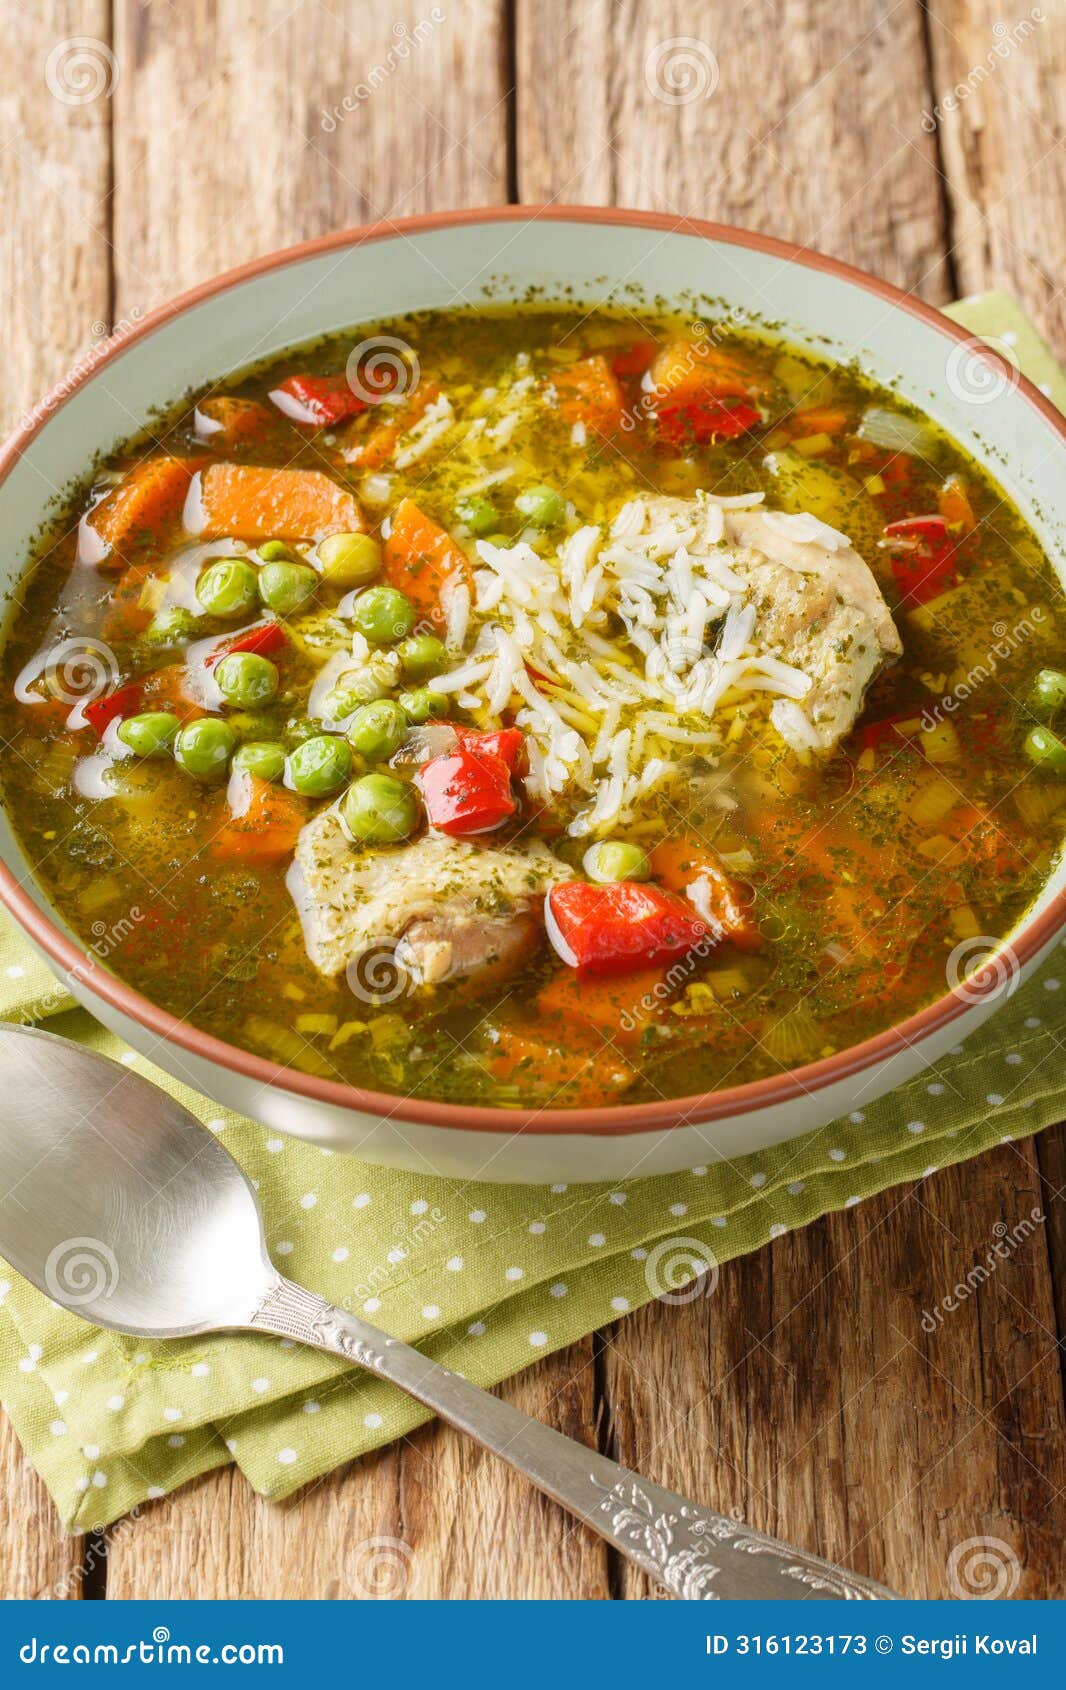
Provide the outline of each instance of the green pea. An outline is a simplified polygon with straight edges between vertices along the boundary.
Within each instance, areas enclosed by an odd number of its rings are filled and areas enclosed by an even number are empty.
[[[242,558],[230,557],[213,561],[198,579],[196,591],[198,600],[205,611],[213,616],[228,617],[245,614],[254,608],[258,603],[257,575],[255,569]]]
[[[281,540],[274,539],[261,543],[257,549],[259,558],[265,563],[282,562],[299,562],[298,556],[288,544]]]
[[[360,533],[336,533],[322,540],[317,547],[317,564],[322,577],[331,585],[345,590],[365,585],[381,572],[381,545],[371,536]]]
[[[341,802],[342,815],[352,838],[361,843],[396,843],[410,836],[418,824],[420,803],[412,786],[382,773],[370,773],[353,782]]]
[[[652,871],[646,854],[636,845],[624,841],[608,840],[592,845],[586,852],[583,859],[583,867],[589,879],[598,883],[648,880]]]
[[[1045,668],[1038,672],[1033,681],[1029,697],[1030,708],[1038,715],[1051,718],[1066,708],[1066,675],[1063,671],[1051,668]]]
[[[217,780],[224,774],[237,742],[236,732],[229,724],[216,718],[204,717],[188,723],[179,730],[174,742],[175,761],[190,775],[201,781]]]
[[[283,616],[296,610],[313,596],[317,586],[318,578],[315,571],[307,565],[285,561],[272,561],[265,564],[259,573],[258,586],[260,597],[267,606]]]
[[[499,525],[499,516],[495,506],[488,500],[482,497],[472,496],[460,501],[456,508],[458,517],[470,530],[476,536],[488,536]]]
[[[348,725],[347,739],[356,752],[371,761],[381,761],[391,756],[404,738],[407,728],[407,717],[399,705],[390,700],[381,700],[360,707]]]
[[[515,501],[515,507],[528,523],[538,528],[545,529],[556,526],[564,521],[566,513],[565,501],[555,490],[545,485],[538,485],[524,491]]]
[[[146,630],[146,638],[151,644],[164,646],[176,645],[192,638],[200,625],[199,619],[188,609],[178,606],[171,606],[159,611]]]
[[[288,777],[291,784],[298,793],[311,797],[324,797],[336,791],[349,779],[352,763],[351,750],[346,741],[338,736],[320,734],[306,740],[290,753],[287,766]]]
[[[154,758],[165,756],[170,750],[180,725],[177,717],[169,712],[146,712],[124,719],[117,728],[117,736],[137,757]]]
[[[278,690],[279,678],[277,666],[269,659],[257,653],[241,651],[228,654],[214,668],[213,677],[226,702],[241,708],[253,708],[271,700]]]
[[[380,586],[370,588],[356,598],[351,614],[352,621],[365,638],[379,644],[391,645],[410,634],[415,618],[413,606],[404,594],[391,587]]]
[[[239,746],[232,759],[232,769],[245,772],[261,780],[272,782],[279,780],[284,772],[286,760],[286,749],[281,743],[272,741],[249,741]]]
[[[398,654],[404,673],[413,680],[421,681],[443,672],[447,665],[447,654],[443,643],[433,634],[417,634],[405,639],[398,648]]]
[[[435,692],[427,687],[401,693],[398,699],[398,704],[412,724],[421,724],[432,718],[448,716],[450,708],[450,700],[447,695]]]
[[[1038,768],[1056,773],[1066,773],[1066,742],[1045,726],[1039,725],[1032,728],[1026,736],[1023,747],[1025,754]]]

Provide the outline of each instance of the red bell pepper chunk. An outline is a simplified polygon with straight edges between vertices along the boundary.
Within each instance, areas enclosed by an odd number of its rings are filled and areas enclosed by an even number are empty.
[[[626,378],[642,374],[647,370],[658,350],[657,344],[652,338],[642,337],[607,353],[607,357],[613,372],[619,378]]]
[[[514,814],[516,807],[510,784],[511,769],[499,758],[460,745],[454,753],[429,760],[422,768],[420,778],[427,816],[432,826],[449,835],[462,836],[487,832],[496,828]]]
[[[317,428],[333,426],[367,409],[367,402],[352,391],[344,373],[328,376],[295,375],[282,382],[268,395],[277,408],[291,420],[300,424]]]
[[[130,683],[108,694],[97,697],[82,707],[81,713],[85,723],[95,731],[98,737],[102,737],[106,729],[113,720],[138,713],[141,707],[141,689],[136,683]]]
[[[679,448],[695,444],[702,445],[718,440],[736,439],[762,420],[759,411],[749,404],[741,402],[730,405],[710,400],[660,410],[658,414],[659,436],[670,445]]]
[[[699,946],[716,942],[706,923],[694,916],[691,906],[680,897],[655,886],[633,882],[606,884],[568,882],[551,888],[544,903],[547,935],[560,958],[580,974],[612,975],[636,972],[681,957]]]
[[[460,748],[472,751],[479,755],[497,758],[505,764],[511,775],[515,773],[518,758],[524,743],[524,735],[521,730],[510,728],[493,731],[479,731],[452,724],[445,725],[453,726]]]
[[[226,655],[236,652],[252,652],[259,655],[267,656],[286,648],[287,637],[281,623],[269,621],[257,625],[229,639],[223,641],[210,652],[204,660],[205,666],[211,668]]]
[[[894,741],[901,745],[905,736],[898,735],[896,725],[901,721],[913,719],[916,711],[912,710],[908,712],[902,712],[865,724],[856,731],[856,740],[860,751],[879,748],[884,743]]]
[[[945,519],[939,515],[921,515],[899,519],[886,525],[884,532],[889,542],[896,542],[897,548],[891,560],[896,585],[902,597],[918,604],[927,602],[944,591],[956,569],[956,542],[949,533]]]

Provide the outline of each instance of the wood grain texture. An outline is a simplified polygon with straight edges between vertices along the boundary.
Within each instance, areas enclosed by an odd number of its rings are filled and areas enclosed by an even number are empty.
[[[107,1581],[108,1598],[184,1597],[195,1598],[603,1598],[608,1596],[606,1551],[592,1533],[572,1529],[569,1519],[498,1462],[440,1424],[336,1473],[280,1507],[257,1498],[234,1468],[208,1476],[160,1507],[146,1509],[134,1529],[120,1533],[108,1548]],[[505,1398],[575,1437],[589,1440],[594,1423],[592,1339],[562,1355],[547,1359],[501,1389]]]
[[[8,1420],[0,1415],[0,1592],[4,1599],[78,1599],[82,1593],[82,1569],[86,1540],[63,1533],[45,1486],[24,1455]]]
[[[917,1],[853,0],[845,7],[800,1],[676,4],[655,0],[634,7],[603,0],[563,7],[556,0],[517,0],[517,167],[520,198],[622,204],[733,223],[791,239],[875,270],[937,303],[950,297],[949,280],[943,261],[943,215],[933,139],[921,127],[920,102],[900,99],[900,90],[926,87],[925,50]],[[580,98],[559,101],[559,86],[581,89]]]
[[[948,207],[954,267],[961,293],[996,285],[1014,293],[1062,354],[1066,344],[1066,307],[1061,286],[1066,245],[1066,8],[1055,2],[1005,11],[993,0],[930,0],[929,15],[933,100],[927,110],[936,117]]]
[[[614,1330],[605,1356],[616,1455],[676,1489],[703,1497],[755,1525],[882,1579],[905,1595],[935,1598],[974,1592],[973,1538],[995,1539],[993,1554],[1017,1596],[1059,1595],[1064,1574],[1054,1545],[1063,1532],[1066,1434],[1043,1224],[1030,1221],[1043,1202],[1031,1143],[1009,1147],[862,1204],[724,1267],[713,1296],[670,1310],[652,1305]],[[1026,1232],[986,1281],[937,1321],[936,1306],[1001,1239],[996,1226],[1024,1221]],[[626,1570],[627,1595],[654,1595],[641,1576]]]

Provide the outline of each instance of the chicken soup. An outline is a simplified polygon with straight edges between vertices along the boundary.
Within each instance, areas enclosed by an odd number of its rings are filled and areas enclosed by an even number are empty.
[[[684,1096],[777,1074],[852,1045],[902,1020],[958,983],[1020,918],[1049,872],[1066,817],[1066,648],[1057,582],[1029,528],[988,475],[930,422],[850,369],[711,322],[518,309],[425,314],[305,346],[189,398],[80,486],[32,562],[4,650],[5,803],[50,900],[108,967],[177,1017],[287,1067],[399,1095],[516,1107],[582,1107]]]

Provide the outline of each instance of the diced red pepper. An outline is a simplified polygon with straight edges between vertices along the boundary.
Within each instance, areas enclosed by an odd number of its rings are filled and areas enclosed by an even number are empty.
[[[576,881],[554,886],[546,896],[545,917],[549,939],[562,960],[581,974],[612,975],[636,972],[683,956],[701,944],[715,942],[706,924],[694,916],[691,907],[680,897],[655,886],[633,882],[597,884]]]
[[[141,706],[141,689],[136,683],[130,683],[110,693],[96,698],[82,707],[81,713],[86,723],[101,738],[111,721],[138,713]]]
[[[367,409],[367,402],[355,395],[344,373],[328,376],[295,375],[282,382],[269,396],[278,409],[293,422],[317,428],[330,427]]]
[[[738,438],[762,420],[758,409],[744,402],[728,405],[710,400],[661,410],[658,414],[658,429],[661,438],[671,446],[679,448]]]
[[[287,635],[279,622],[269,621],[257,625],[241,633],[223,641],[210,652],[204,660],[205,667],[212,667],[226,655],[236,652],[252,652],[259,655],[268,656],[285,648],[287,644]]]
[[[609,364],[615,376],[622,379],[642,374],[647,370],[658,349],[657,344],[652,338],[642,337],[607,353]]]
[[[945,590],[955,572],[957,544],[950,534],[944,517],[940,515],[923,515],[904,518],[887,524],[884,531],[888,540],[897,542],[891,561],[894,579],[902,597],[916,604],[928,602]]]
[[[456,751],[446,756],[434,758],[422,767],[420,779],[427,816],[432,826],[449,835],[462,836],[487,832],[496,828],[514,814],[516,807],[510,784],[511,771],[502,759],[460,745]]]
[[[515,772],[519,755],[524,745],[524,735],[520,729],[509,728],[493,731],[479,731],[452,724],[445,724],[452,727],[457,737],[460,749],[468,749],[479,755],[497,758],[505,764],[511,774]]]

